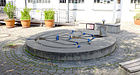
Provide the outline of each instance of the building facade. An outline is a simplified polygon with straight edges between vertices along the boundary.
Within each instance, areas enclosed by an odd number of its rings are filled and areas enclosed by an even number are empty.
[[[12,3],[16,5],[18,11],[16,13],[19,18],[20,16],[20,12],[26,5],[28,8],[32,8],[31,17],[41,20],[45,19],[44,18],[43,13],[44,10],[48,9],[52,9],[56,11],[55,16],[55,21],[60,22],[76,22],[74,21],[81,22],[101,22],[104,18],[106,21],[106,23],[131,23],[129,22],[133,23],[133,18],[136,13],[139,13],[135,11],[140,9],[140,4],[139,6],[140,0],[8,0],[5,2],[14,2]]]

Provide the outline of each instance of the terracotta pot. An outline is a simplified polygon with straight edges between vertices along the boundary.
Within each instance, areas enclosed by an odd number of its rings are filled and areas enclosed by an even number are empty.
[[[45,23],[46,27],[51,28],[52,28],[54,24],[54,20],[45,20]]]
[[[135,19],[134,22],[136,25],[140,25],[140,19]]]
[[[6,24],[6,27],[9,28],[14,28],[15,24],[14,26],[15,22],[15,19],[11,19],[7,20],[4,20]]]
[[[30,20],[21,20],[22,27],[25,28],[29,28],[30,26]]]

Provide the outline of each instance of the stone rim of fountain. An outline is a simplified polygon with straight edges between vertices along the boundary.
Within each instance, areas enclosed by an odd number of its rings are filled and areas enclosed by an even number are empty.
[[[39,37],[39,36],[46,35],[48,36],[53,34],[49,34],[52,33],[62,31],[62,32],[66,31],[71,32],[71,30],[61,29],[62,30],[47,31],[40,34],[34,35],[30,37],[26,40],[26,47],[29,52],[30,53],[35,55],[36,56],[43,58],[58,60],[85,60],[97,58],[105,56],[111,53],[115,50],[116,44],[116,38],[111,36],[104,37],[100,38],[96,38],[93,40],[92,41],[90,45],[86,44],[88,45],[86,47],[82,46],[80,47],[82,48],[78,48],[74,47],[72,49],[70,48],[68,49],[64,48],[63,50],[63,47],[59,49],[57,48],[52,48],[43,46],[38,43],[37,43],[35,39]],[[56,43],[55,45],[57,45]]]

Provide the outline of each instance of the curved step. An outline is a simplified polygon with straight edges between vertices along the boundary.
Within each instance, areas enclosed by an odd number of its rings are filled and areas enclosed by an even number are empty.
[[[91,39],[90,43],[87,39],[87,38],[91,38],[95,36],[92,36],[86,37],[86,39],[87,41],[85,41],[83,43],[82,39],[84,40],[85,40],[85,38],[73,38],[72,40],[68,40],[68,38],[63,38],[63,36],[69,36],[67,35],[61,35],[68,33],[70,35],[72,30],[56,30],[52,31],[49,31],[45,32],[35,35],[32,36],[26,40],[26,46],[28,51],[34,55],[38,56],[39,57],[52,59],[57,60],[86,60],[96,58],[102,57],[107,55],[111,53],[115,50],[116,40],[117,39],[111,36],[105,37],[96,38],[96,36],[95,39]],[[59,38],[60,36],[59,40],[56,40],[56,36],[57,34],[60,35]],[[91,34],[86,32],[86,35],[90,35]],[[82,37],[85,37],[85,36],[81,34]],[[80,31],[81,32],[80,30],[75,32],[76,33]],[[81,39],[82,40],[79,40],[77,41],[77,39]],[[78,42],[78,44],[74,43],[76,42]],[[73,41],[73,39],[76,40],[76,41]],[[84,33],[83,31],[82,33]]]

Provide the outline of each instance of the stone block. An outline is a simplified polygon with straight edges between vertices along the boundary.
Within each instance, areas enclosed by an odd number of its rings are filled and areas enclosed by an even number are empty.
[[[120,31],[120,24],[105,24],[104,26],[108,27],[107,28],[107,32],[110,33],[119,33]],[[100,30],[100,26],[102,26],[102,24],[100,23],[95,23],[95,30]]]
[[[108,24],[107,27],[107,32],[112,33],[119,33],[120,31],[120,24]]]

